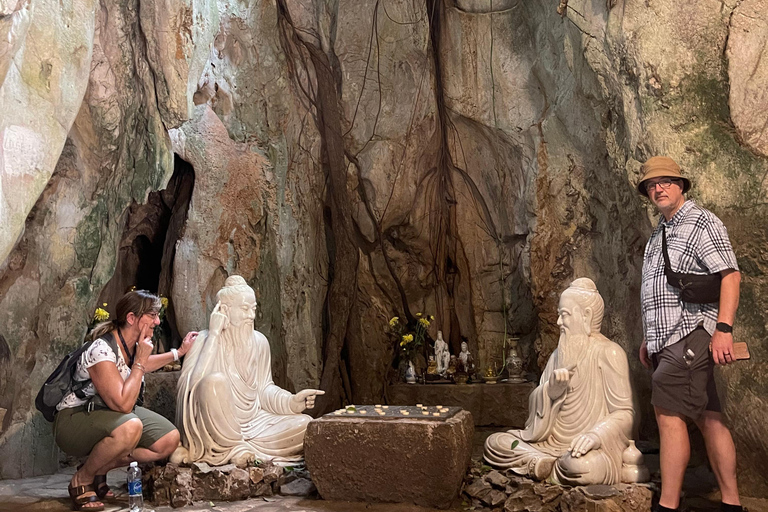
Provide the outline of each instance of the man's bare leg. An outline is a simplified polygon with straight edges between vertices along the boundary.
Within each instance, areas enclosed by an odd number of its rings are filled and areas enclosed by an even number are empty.
[[[730,431],[722,420],[722,414],[714,411],[705,411],[696,423],[703,434],[710,464],[716,476],[721,493],[721,501],[727,504],[740,505],[736,473],[736,450]]]
[[[655,413],[660,435],[660,464],[662,488],[659,504],[670,509],[676,509],[679,505],[685,471],[690,457],[690,444],[686,422],[683,416],[678,413],[655,406]]]

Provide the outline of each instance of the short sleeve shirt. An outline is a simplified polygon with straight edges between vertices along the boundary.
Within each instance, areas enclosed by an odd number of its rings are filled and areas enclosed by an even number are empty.
[[[78,381],[85,381],[91,379],[88,369],[98,363],[105,361],[109,361],[116,364],[118,371],[124,380],[130,375],[131,371],[127,365],[120,350],[116,355],[106,340],[99,338],[84,352],[81,355],[75,370],[74,379]],[[70,393],[63,398],[56,408],[59,411],[63,409],[77,407],[86,404],[90,398],[97,394],[93,383],[91,382],[82,390],[86,398],[78,398],[74,392]]]
[[[717,321],[718,304],[696,304],[683,302],[680,297],[680,290],[668,284],[664,271],[664,262],[662,250],[662,229],[666,230],[667,244],[671,268],[676,272],[706,275],[729,269],[738,270],[738,265],[724,224],[713,214],[688,199],[668,222],[662,216],[645,247],[641,291],[641,302],[644,333],[649,354],[658,353],[664,348],[679,341],[701,325],[712,335]]]

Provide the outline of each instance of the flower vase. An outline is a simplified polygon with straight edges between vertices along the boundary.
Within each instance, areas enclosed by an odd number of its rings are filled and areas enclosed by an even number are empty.
[[[527,381],[524,376],[523,361],[519,356],[517,348],[518,344],[518,338],[513,337],[508,339],[510,348],[506,363],[506,365],[508,372],[508,382],[513,383],[523,383]]]
[[[411,384],[416,384],[416,374],[414,366],[412,361],[408,361],[407,367],[405,373],[405,379],[406,383]]]

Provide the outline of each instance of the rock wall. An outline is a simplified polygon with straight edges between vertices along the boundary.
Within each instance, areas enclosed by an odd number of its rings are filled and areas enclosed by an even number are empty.
[[[765,0],[678,2],[671,0],[563,0],[559,3],[506,0],[364,0],[269,0],[247,3],[171,0],[73,5],[40,1],[0,3],[0,83],[0,184],[0,384],[0,478],[50,471],[56,461],[45,426],[33,412],[32,395],[57,359],[81,338],[100,292],[123,287],[117,253],[129,233],[125,212],[165,187],[173,171],[173,153],[193,167],[195,179],[188,210],[164,251],[161,273],[172,302],[177,332],[204,327],[217,289],[228,274],[241,273],[255,286],[261,307],[257,325],[271,340],[276,381],[291,389],[320,385],[329,392],[320,408],[346,402],[381,402],[395,348],[384,327],[392,315],[412,322],[419,312],[436,315],[429,334],[441,329],[454,350],[465,337],[483,366],[500,360],[504,335],[519,333],[529,370],[539,369],[557,344],[556,310],[559,294],[574,277],[592,276],[608,304],[603,332],[628,350],[644,438],[656,436],[649,400],[649,377],[634,356],[642,339],[638,297],[642,249],[657,215],[634,191],[642,161],[658,153],[674,157],[694,183],[691,196],[724,219],[744,273],[736,337],[750,341],[754,360],[722,369],[718,376],[739,451],[741,483],[751,495],[766,495],[766,398],[766,212],[768,161],[766,63],[760,58],[767,38]],[[53,38],[67,21],[80,27],[70,38]]]

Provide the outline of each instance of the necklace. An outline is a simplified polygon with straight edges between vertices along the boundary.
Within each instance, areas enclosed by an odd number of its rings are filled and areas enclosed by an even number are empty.
[[[131,367],[133,366],[135,355],[136,350],[136,346],[134,346],[134,350],[133,354],[130,354],[126,343],[120,329],[118,327],[118,334],[121,342],[126,354],[130,357],[130,361],[128,366]]]

